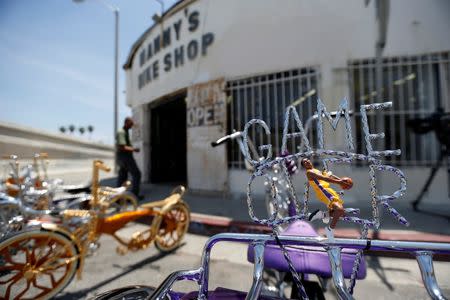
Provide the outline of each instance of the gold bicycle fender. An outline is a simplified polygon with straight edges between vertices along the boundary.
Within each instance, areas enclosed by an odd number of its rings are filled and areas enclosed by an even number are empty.
[[[181,196],[180,194],[174,194],[168,197],[163,200],[155,201],[147,203],[140,205],[140,207],[147,208],[163,208],[178,202],[182,201]]]

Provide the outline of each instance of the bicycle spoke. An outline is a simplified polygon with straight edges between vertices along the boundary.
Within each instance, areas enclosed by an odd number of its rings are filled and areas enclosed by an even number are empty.
[[[0,266],[0,271],[17,270],[22,270],[24,266],[24,264],[14,264],[16,265],[4,266]]]
[[[49,275],[51,282],[52,286],[56,286],[57,284],[57,283],[54,277],[53,273],[48,273],[45,271],[43,272],[48,275]]]
[[[20,297],[23,295],[29,290],[30,286],[30,282],[31,281],[27,280],[27,285],[24,290],[14,297],[14,299],[21,299]]]
[[[50,238],[47,238],[47,243],[43,243],[49,247],[40,247],[39,250],[39,255],[37,255],[38,259],[37,259],[38,261],[42,259],[46,259],[51,253],[52,246],[55,244],[55,241],[51,241]],[[43,252],[46,250],[44,249],[48,249],[47,254],[46,253],[44,257],[41,257]]]
[[[66,266],[73,262],[77,260],[78,258],[79,257],[75,256],[71,258],[67,258],[62,262],[58,264],[53,266],[46,267],[41,266],[39,269],[40,272],[44,272],[53,271],[58,269],[64,266]]]
[[[51,288],[45,287],[44,286],[40,286],[37,282],[36,278],[34,278],[33,281],[33,286],[40,289],[44,292],[50,292],[51,290]]]
[[[28,249],[24,248],[26,249],[23,249],[25,253],[26,257],[26,261],[29,262],[31,261],[31,255]]]
[[[21,273],[17,273],[17,274],[11,277],[5,281],[0,281],[0,284],[6,284],[13,280],[15,280],[19,275],[20,277]]]
[[[14,278],[13,282],[11,282],[8,286],[6,290],[5,297],[5,299],[10,299],[11,287],[21,279],[21,275],[23,274],[19,273],[17,274],[12,278]]]
[[[38,259],[35,265],[35,266],[38,265],[42,264],[50,255],[51,253],[51,249],[49,249],[49,251],[45,254],[46,255]]]

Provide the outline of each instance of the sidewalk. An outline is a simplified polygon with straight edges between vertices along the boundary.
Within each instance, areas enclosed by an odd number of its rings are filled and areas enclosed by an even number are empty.
[[[249,216],[245,193],[228,195],[216,193],[200,193],[187,190],[183,198],[189,205],[192,211],[190,232],[198,234],[211,235],[221,232],[270,232],[270,228],[254,223]],[[429,205],[424,201],[419,208],[419,212],[414,211],[410,203],[400,201],[394,207],[410,222],[411,226],[405,227],[394,220],[389,213],[381,210],[381,229],[377,234],[377,239],[396,240],[442,242],[450,243],[450,204],[445,206]],[[142,203],[163,199],[169,195],[175,184],[142,184],[140,192],[146,196]],[[335,231],[335,237],[359,238],[359,227],[352,223],[340,222]],[[268,218],[263,197],[255,198],[253,203],[255,215],[261,218]],[[361,209],[360,216],[371,217],[372,211],[367,203],[367,207],[356,207]],[[325,208],[317,201],[310,201],[310,211]],[[324,224],[316,220],[313,224],[317,229],[319,233],[323,233]]]

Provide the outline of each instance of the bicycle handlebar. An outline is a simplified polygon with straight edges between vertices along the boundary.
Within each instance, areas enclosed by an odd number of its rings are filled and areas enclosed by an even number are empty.
[[[211,142],[211,146],[214,147],[216,147],[228,141],[242,136],[242,132],[238,131],[223,137],[214,142]]]
[[[61,211],[57,210],[37,210],[30,207],[24,204],[21,199],[15,198],[8,196],[5,194],[0,194],[0,206],[3,205],[12,205],[19,209],[22,213],[23,214],[35,217],[36,216],[40,216],[47,215],[56,216],[60,215]]]
[[[35,153],[34,156],[36,158],[48,159],[49,157],[48,153],[44,152],[40,153]]]
[[[17,160],[18,158],[18,156],[13,154],[9,155],[3,155],[2,158],[5,159]]]
[[[33,158],[37,158],[48,159],[49,157],[48,153],[44,152],[40,153],[35,153],[33,156]],[[17,160],[18,158],[18,156],[14,154],[10,154],[12,155],[2,155],[2,158],[5,159]]]
[[[47,215],[54,216],[59,216],[61,215],[61,211],[55,210],[37,210],[30,207],[24,205],[23,207],[22,205],[22,209],[24,213],[33,216],[43,216]]]

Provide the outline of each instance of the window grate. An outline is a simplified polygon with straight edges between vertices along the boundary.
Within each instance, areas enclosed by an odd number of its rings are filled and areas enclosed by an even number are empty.
[[[377,115],[381,114],[381,118],[377,118],[373,113],[368,116],[370,126],[376,131],[375,124],[376,117],[378,129],[386,132],[386,138],[379,141],[377,146],[381,149],[402,149],[401,156],[389,158],[391,162],[400,165],[432,165],[440,158],[440,145],[433,131],[422,135],[415,134],[409,125],[412,119],[428,117],[440,107],[446,112],[450,112],[450,52],[442,52],[411,56],[388,57],[383,59],[382,69],[383,79],[381,97],[377,97],[375,79],[376,71],[375,58],[348,61],[348,70],[350,89],[350,97],[354,106],[355,112],[359,112],[360,105],[377,102],[392,101],[394,106],[389,110],[378,112]],[[365,148],[363,133],[361,127],[360,118],[356,117],[355,122],[355,132],[358,152],[363,153]]]
[[[273,147],[274,155],[278,155],[281,147],[281,143],[285,110],[288,105],[295,105],[299,114],[303,121],[306,121],[308,117],[312,116],[315,108],[312,103],[318,96],[318,91],[320,76],[318,67],[305,67],[307,68],[294,69],[275,73],[265,74],[249,77],[235,79],[227,82],[227,92],[229,96],[229,100],[227,106],[228,118],[228,129],[230,132],[234,130],[242,131],[246,123],[250,120],[256,118],[264,120],[271,130],[271,139],[269,142],[263,132],[253,128],[249,132],[256,145],[271,143]],[[228,147],[228,160],[230,168],[238,168],[242,169],[245,167],[243,157],[239,150],[237,143],[233,141]],[[288,148],[293,153],[297,151],[291,143]],[[309,137],[312,141],[315,133],[311,132]]]

